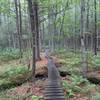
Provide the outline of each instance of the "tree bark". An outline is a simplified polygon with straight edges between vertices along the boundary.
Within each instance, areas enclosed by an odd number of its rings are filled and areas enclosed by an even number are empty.
[[[94,39],[93,37],[93,43],[94,41],[93,45],[94,44],[93,46],[94,50],[94,54],[97,55],[97,10],[96,12],[97,8],[96,5],[97,7],[96,2],[96,0],[94,0],[94,8],[95,12],[94,19],[95,17],[94,21],[95,19],[95,24],[94,28],[95,26],[94,31],[95,31],[93,35]]]
[[[36,40],[35,42],[36,38],[35,27],[35,22],[34,11],[33,4],[32,0],[28,0],[28,5],[30,17],[31,30],[32,34],[32,79],[34,83],[35,76],[36,62],[36,57],[35,53],[36,47]]]
[[[38,9],[38,2],[36,0],[34,3],[35,18],[35,22],[36,26],[35,24],[36,36],[36,60],[40,60],[40,46],[39,42],[40,38],[39,35],[40,37],[39,32],[39,22]]]
[[[18,0],[15,0],[15,4],[16,16],[16,23],[17,31],[19,42],[20,55],[20,58],[22,58],[22,51],[21,38],[20,29],[20,25],[19,20],[20,20],[19,16],[18,7]]]
[[[21,5],[20,0],[18,0],[19,8],[19,31],[21,40],[20,44],[21,48],[21,59],[23,55],[22,48],[22,18]]]
[[[84,77],[87,77],[87,56],[85,44],[84,39],[85,37],[84,32],[85,28],[84,30],[85,26],[84,19],[85,5],[85,0],[81,0],[81,24],[80,22],[81,26],[80,28],[81,40],[81,45],[82,59],[82,73]]]

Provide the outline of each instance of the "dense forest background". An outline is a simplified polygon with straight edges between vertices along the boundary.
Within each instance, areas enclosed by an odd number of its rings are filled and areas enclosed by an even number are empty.
[[[100,40],[99,36],[100,22],[100,4],[99,0],[95,1],[96,0],[83,0],[82,3],[82,7],[80,4],[80,0],[66,0],[68,1],[61,0],[57,1],[59,0],[53,1],[41,0],[36,4],[37,6],[37,13],[38,19],[37,19],[34,21],[38,20],[39,27],[38,28],[36,32],[36,34],[38,30],[38,32],[40,40],[39,40],[41,45],[42,44],[41,48],[47,46],[51,47],[53,50],[59,48],[63,47],[67,49],[67,48],[76,50],[77,49],[78,51],[81,45],[80,43],[81,31],[80,33],[81,28],[81,24],[83,24],[82,26],[85,40],[86,48],[93,51],[93,49],[95,49],[94,45],[96,45],[96,48],[99,49]],[[3,1],[5,0],[1,0],[0,3],[0,47],[3,48],[9,47],[12,48],[18,48],[25,50],[25,49],[30,48],[31,44],[30,45],[32,39],[31,28],[30,29],[29,19],[28,4],[26,0],[17,1],[9,0]],[[20,45],[20,41],[21,43],[23,45]],[[38,35],[37,38],[38,40]],[[81,20],[82,18],[82,22]]]

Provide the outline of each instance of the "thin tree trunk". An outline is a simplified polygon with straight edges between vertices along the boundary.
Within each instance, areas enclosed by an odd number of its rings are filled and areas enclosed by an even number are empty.
[[[22,16],[21,9],[21,5],[20,0],[18,0],[19,8],[19,28],[20,40],[20,47],[21,57],[21,59],[23,55],[22,48]]]
[[[87,55],[84,41],[85,36],[84,35],[84,30],[85,26],[84,19],[85,5],[85,1],[83,0],[81,0],[81,24],[80,22],[81,26],[80,28],[81,40],[81,44],[82,58],[82,73],[84,77],[87,77]]]
[[[17,31],[19,42],[20,54],[20,58],[22,58],[22,52],[21,41],[20,28],[19,20],[20,20],[18,12],[18,2],[19,1],[15,0],[15,4],[16,14],[16,23]]]
[[[40,41],[39,34],[39,21],[38,16],[39,18],[38,13],[38,1],[37,3],[35,0],[34,5],[35,9],[34,7],[35,13],[35,19],[36,23],[35,21],[36,25],[35,24],[36,31],[36,60],[40,60],[40,48],[39,39]]]
[[[32,36],[32,79],[34,83],[35,75],[36,62],[36,58],[34,57],[36,57],[35,53],[36,47],[36,41],[34,40],[36,40],[35,36],[36,38],[35,29],[35,23],[34,10],[32,6],[33,5],[32,0],[28,0],[28,5],[30,17],[31,28]]]
[[[96,0],[94,0],[94,4],[95,16],[94,14],[95,18],[95,27],[94,31],[95,31],[93,35],[94,39],[93,37],[94,42],[93,40],[94,44],[93,42],[94,45],[93,47],[94,49],[94,54],[97,55],[97,10],[96,12],[97,8],[96,5],[97,7],[96,3]]]

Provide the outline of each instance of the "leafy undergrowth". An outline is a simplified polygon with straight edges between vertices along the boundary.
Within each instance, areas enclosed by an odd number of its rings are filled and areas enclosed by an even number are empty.
[[[62,66],[59,70],[66,70],[71,73],[71,76],[68,76],[61,78],[62,84],[62,88],[63,88],[66,99],[67,100],[100,100],[100,85],[96,85],[92,84],[87,80],[83,78],[80,74],[81,63],[80,56],[81,56],[80,53],[76,53],[70,52],[60,51],[55,54],[55,56],[60,59],[58,60],[61,62]],[[43,100],[44,96],[43,97],[44,87],[45,85],[47,80],[46,79],[40,80],[41,79],[37,80],[35,84],[34,84],[30,82],[25,83],[20,86],[18,86],[14,88],[4,91],[3,90],[0,94],[0,100],[3,100],[4,97],[4,100],[24,100],[22,99],[31,100]],[[23,69],[23,66],[21,70],[20,68],[19,70],[20,66],[17,70],[9,69],[4,72],[2,76],[3,76],[2,81],[1,83],[3,84],[7,82],[8,77],[11,77],[12,79],[12,76],[20,75],[22,72],[22,75],[25,71],[27,73],[27,69]],[[90,68],[94,67],[98,69],[99,68],[99,64],[98,66],[95,65],[99,63],[98,59],[100,60],[98,56],[92,57],[91,53],[90,55],[89,53],[89,60],[88,58],[89,66]],[[45,65],[44,62],[47,63],[46,61],[42,61],[37,64],[39,65]],[[93,63],[96,62],[98,63]],[[25,75],[27,76],[27,74]]]
[[[0,61],[6,62],[12,60],[21,58],[20,57],[20,53],[19,49],[7,48],[5,49],[0,49]]]
[[[14,87],[15,84],[16,86],[18,82],[19,85],[20,81],[25,81],[23,79],[27,74],[28,71],[26,66],[21,66],[23,65],[19,66],[12,66],[14,67],[10,66],[7,66],[7,70],[6,68],[5,72],[0,73],[0,90],[6,89],[7,88]],[[24,77],[21,76],[25,75],[24,76]],[[20,77],[20,78],[19,79],[19,77]]]
[[[3,63],[0,67],[1,71],[0,69],[0,90],[2,90],[8,88],[14,87],[19,84],[21,84],[27,80],[31,75],[31,71],[29,71],[27,65],[26,65],[22,63],[22,64],[18,61],[12,61],[12,64],[10,61],[8,64],[8,61],[6,65],[6,62],[3,66]],[[36,70],[36,76],[37,74],[44,75],[46,74],[47,76],[47,61],[44,59],[42,59],[42,60],[36,63],[36,67],[37,65]]]
[[[100,87],[89,83],[88,81],[81,76],[71,75],[73,76],[69,76],[62,78],[61,77],[62,82],[62,86],[66,99],[64,100],[100,100],[99,91],[100,93]],[[22,85],[15,88],[11,89],[7,91],[6,92],[5,98],[6,97],[12,98],[9,100],[23,100],[25,98],[27,100],[44,100],[44,96],[43,94],[44,90],[44,86],[45,86],[47,80],[37,80],[35,84],[34,84],[30,82],[28,82]],[[2,94],[3,96],[3,93]]]
[[[81,68],[81,53],[79,52],[73,53],[75,52],[69,52],[68,50],[68,52],[65,50],[60,50],[58,51],[54,54],[57,58],[61,59],[61,60],[63,67],[61,67],[62,70],[66,70],[72,73],[75,73],[76,74],[80,72]],[[93,70],[91,69],[100,70],[100,54],[99,54],[95,56],[90,52],[87,52],[87,56],[88,70]]]
[[[22,74],[26,72],[27,71],[27,67],[23,66],[16,66],[18,67],[14,66],[13,68],[9,67],[8,68],[4,73],[3,72],[1,76],[5,78],[12,77],[12,76],[16,76],[18,74]]]
[[[84,79],[80,76],[81,64],[81,56],[80,52],[75,52],[77,53],[71,52],[66,52],[66,50],[61,50],[57,52],[56,52],[55,56],[56,56],[62,60],[63,65],[64,66],[59,69],[62,70],[66,70],[72,74],[73,75],[74,73],[74,77],[72,77],[73,82],[69,84],[68,85],[68,81],[64,81],[64,85],[67,90],[67,94],[66,92],[67,95],[68,97],[77,94],[83,97],[83,99],[82,100],[96,100],[100,100],[100,99],[100,96],[98,96],[98,92],[100,94],[99,91],[100,93],[100,83],[99,85],[95,85],[91,84],[85,79]],[[93,76],[93,78],[99,79],[100,80],[100,54],[96,55],[98,56],[92,56],[94,55],[90,52],[88,52],[88,71],[92,72],[91,71],[91,70],[94,72],[90,73],[90,77]],[[81,99],[80,97],[80,99],[75,96],[74,99],[71,100],[81,100]],[[82,81],[85,81],[86,84],[83,86],[81,86]],[[79,84],[76,83],[79,81]],[[68,96],[68,94],[69,94],[71,95]],[[98,71],[99,73],[97,73]],[[79,85],[80,83],[80,87]],[[99,98],[99,99],[96,99],[98,98]]]
[[[63,81],[63,86],[65,93],[66,100],[92,100],[92,96],[95,95],[100,92],[99,88],[100,90],[100,86],[98,89],[97,86],[88,82],[89,81],[85,79],[81,76],[73,75],[69,78],[69,80],[65,78]]]
[[[62,70],[60,69],[65,70],[66,70],[72,73],[76,73],[75,72],[77,73],[77,70],[79,73],[80,69],[81,60],[80,57],[80,53],[76,53],[76,54],[72,52],[67,52],[64,50],[59,50],[61,51],[57,51],[55,54],[56,57],[60,59],[61,59],[62,64],[63,66],[59,69]]]

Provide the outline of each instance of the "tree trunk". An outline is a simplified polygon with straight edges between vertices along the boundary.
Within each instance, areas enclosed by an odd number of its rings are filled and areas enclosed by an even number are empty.
[[[84,32],[85,28],[84,30],[85,26],[84,19],[85,5],[85,1],[83,0],[81,0],[81,24],[80,22],[81,26],[80,28],[81,40],[81,44],[82,58],[82,73],[84,77],[87,77],[87,56],[85,44],[84,40],[85,36],[84,37]]]
[[[19,28],[20,40],[21,38],[20,43],[20,48],[21,46],[20,50],[21,54],[21,59],[23,54],[22,49],[22,16],[21,9],[21,5],[20,0],[18,0],[19,8]]]
[[[38,13],[38,2],[35,1],[34,4],[35,9],[34,7],[35,15],[35,20],[36,26],[35,24],[36,36],[36,60],[40,60],[40,48],[39,39],[40,41],[39,32],[39,21],[38,16],[39,18]]]
[[[19,19],[20,21],[18,10],[18,2],[19,1],[15,0],[15,4],[16,14],[16,23],[17,31],[19,42],[20,54],[20,58],[22,58],[22,52],[21,39],[20,28]]]
[[[36,62],[36,58],[34,57],[36,57],[35,53],[36,47],[36,41],[34,40],[36,40],[35,36],[36,38],[35,27],[35,21],[34,12],[34,8],[31,6],[33,5],[32,0],[28,0],[28,5],[30,17],[31,28],[32,36],[32,79],[34,83],[35,76]]]
[[[94,51],[94,54],[97,55],[97,10],[96,12],[97,8],[96,5],[97,7],[96,3],[96,0],[94,0],[94,4],[95,16],[94,14],[95,20],[95,27],[93,37],[94,37],[93,40],[94,44],[93,42],[94,46],[93,44]]]

